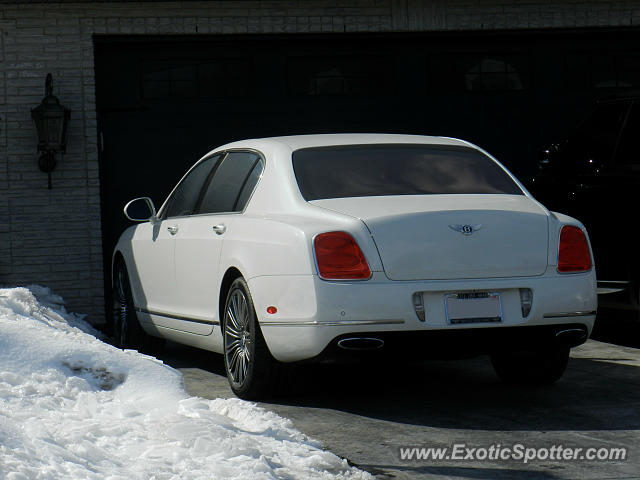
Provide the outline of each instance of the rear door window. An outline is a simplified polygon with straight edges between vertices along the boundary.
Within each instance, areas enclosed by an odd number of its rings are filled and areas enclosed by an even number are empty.
[[[523,195],[522,191],[502,167],[480,151],[466,147],[404,144],[400,145],[381,144],[377,145],[356,145],[301,149],[293,152],[293,165],[298,185],[302,195],[307,201],[332,198],[398,195],[452,194],[508,194]]]
[[[211,180],[203,196],[197,213],[218,213],[242,211],[257,182],[262,170],[260,156],[253,152],[238,152],[229,152],[215,171]],[[260,170],[256,177],[255,171],[258,165]]]

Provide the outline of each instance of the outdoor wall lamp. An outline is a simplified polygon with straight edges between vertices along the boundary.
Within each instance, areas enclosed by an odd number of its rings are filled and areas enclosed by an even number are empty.
[[[37,152],[43,152],[38,161],[38,164],[41,171],[48,174],[48,188],[52,189],[51,178],[51,173],[55,168],[56,164],[55,153],[65,153],[67,141],[67,128],[70,117],[71,110],[61,105],[57,97],[52,94],[53,89],[52,82],[52,76],[49,72],[46,77],[45,88],[45,96],[42,101],[38,106],[31,110],[31,115],[35,125],[38,139]]]

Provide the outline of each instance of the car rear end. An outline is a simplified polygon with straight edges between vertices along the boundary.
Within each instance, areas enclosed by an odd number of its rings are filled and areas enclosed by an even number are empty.
[[[515,347],[556,341],[571,347],[585,341],[594,323],[596,304],[595,274],[588,238],[581,224],[573,218],[550,213],[529,196],[507,170],[483,151],[457,140],[448,145],[391,143],[318,146],[296,149],[291,160],[300,192],[310,209],[334,213],[338,227],[311,225],[305,231],[315,270],[309,277],[256,278],[252,280],[257,311],[267,307],[260,302],[288,305],[273,315],[259,313],[261,326],[272,354],[281,361],[297,361],[312,358],[333,358],[370,351],[387,351],[422,357],[489,353],[505,346]]]

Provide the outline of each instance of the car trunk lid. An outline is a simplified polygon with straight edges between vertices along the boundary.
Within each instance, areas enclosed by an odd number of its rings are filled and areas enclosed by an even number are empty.
[[[505,195],[476,194],[472,195],[413,195],[312,200],[311,204],[361,219],[370,231],[380,254],[386,276],[392,280],[413,280],[532,276],[544,274],[548,261],[548,214],[536,202],[524,195]]]

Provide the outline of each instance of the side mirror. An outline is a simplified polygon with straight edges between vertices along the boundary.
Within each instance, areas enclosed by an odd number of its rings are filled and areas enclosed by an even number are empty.
[[[130,220],[140,222],[152,220],[156,215],[156,210],[152,200],[148,197],[140,197],[142,198],[137,198],[127,203],[124,208],[124,215]]]

